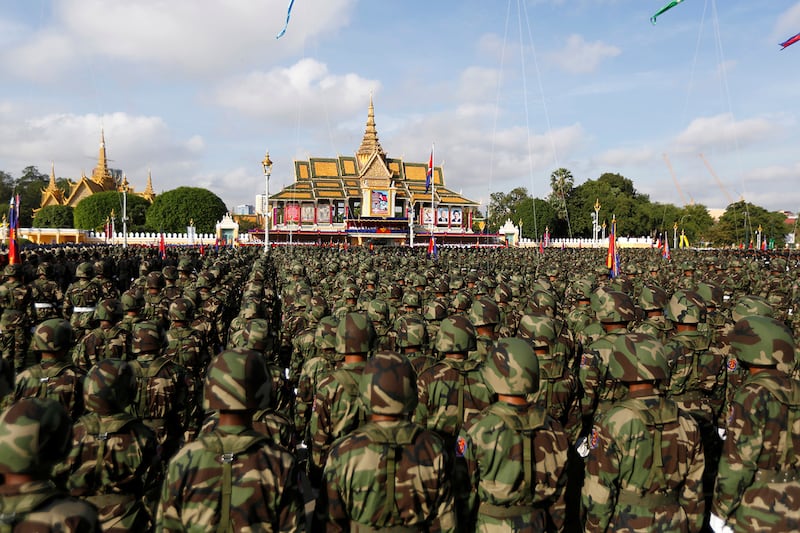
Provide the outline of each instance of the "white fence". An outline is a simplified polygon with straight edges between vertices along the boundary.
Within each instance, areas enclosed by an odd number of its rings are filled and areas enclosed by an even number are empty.
[[[551,248],[608,248],[609,242],[609,238],[596,240],[589,238],[573,238],[571,239],[551,239],[547,247]],[[616,242],[620,248],[648,248],[654,245],[654,241],[648,237],[617,237]],[[539,247],[541,241],[525,238],[519,240],[518,246],[523,247]]]

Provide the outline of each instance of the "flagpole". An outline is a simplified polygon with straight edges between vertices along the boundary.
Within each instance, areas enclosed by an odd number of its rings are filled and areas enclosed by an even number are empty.
[[[436,212],[434,195],[435,193],[435,170],[434,172],[435,143],[432,143],[431,156],[431,203],[432,207],[433,215],[431,219],[430,230],[430,238],[434,240],[434,226],[436,219],[437,214]]]

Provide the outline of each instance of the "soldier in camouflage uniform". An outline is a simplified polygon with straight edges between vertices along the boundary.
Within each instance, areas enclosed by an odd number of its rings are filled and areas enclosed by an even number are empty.
[[[649,284],[645,284],[641,289],[638,300],[638,306],[644,314],[643,319],[636,324],[632,329],[633,332],[645,333],[654,337],[661,341],[662,343],[666,342],[672,328],[672,324],[666,318],[664,311],[669,299],[665,291],[656,285]]]
[[[747,368],[748,374],[740,389],[734,395],[728,415],[727,436],[724,442],[712,507],[710,526],[716,532],[749,531],[800,531],[800,518],[797,512],[800,495],[800,457],[797,452],[800,448],[800,383],[778,367],[795,359],[796,346],[788,327],[774,318],[751,316],[740,319],[734,326],[731,336],[731,346],[738,363]]]
[[[474,327],[476,332],[476,349],[469,354],[469,358],[473,358],[481,362],[485,361],[492,348],[494,341],[499,337],[498,326],[501,319],[498,306],[493,302],[486,298],[474,299],[469,309],[467,316]]]
[[[314,342],[317,355],[305,361],[298,380],[298,389],[296,397],[295,416],[295,427],[299,441],[310,443],[310,435],[307,430],[312,411],[313,402],[320,384],[324,378],[332,372],[343,360],[343,354],[336,354],[336,333],[338,322],[334,317],[328,316],[321,319],[314,332]]]
[[[177,285],[177,282],[179,277],[177,269],[175,266],[169,265],[162,268],[162,273],[165,283],[162,292],[164,296],[170,303],[176,299],[182,296],[183,288]]]
[[[147,276],[145,287],[145,291],[143,295],[144,303],[140,313],[144,320],[155,322],[163,332],[169,327],[168,313],[169,302],[161,292],[164,286],[164,280],[163,275],[159,272],[150,272]]]
[[[122,305],[118,299],[107,299],[99,301],[94,311],[95,320],[99,322],[99,326],[88,332],[79,342],[73,352],[73,362],[86,373],[95,364],[103,359],[112,358],[125,360],[129,358],[129,341],[128,332],[116,325],[122,317]]]
[[[76,269],[75,274],[76,280],[67,288],[64,298],[64,317],[70,320],[74,342],[76,342],[94,327],[92,323],[96,304],[101,298],[101,291],[98,285],[93,281],[94,268],[91,262],[82,262]]]
[[[95,274],[94,281],[100,289],[100,299],[118,299],[120,295],[116,282],[113,278],[113,265],[108,259],[95,261],[94,266]]]
[[[0,414],[0,526],[3,530],[19,532],[64,533],[92,533],[101,531],[96,511],[93,506],[64,494],[50,479],[50,472],[53,466],[66,457],[71,443],[72,423],[63,407],[53,400],[22,399]]]
[[[15,401],[25,398],[46,398],[55,400],[63,405],[74,421],[83,413],[83,392],[82,385],[84,373],[69,360],[68,351],[71,345],[72,331],[68,321],[60,319],[50,319],[38,325],[34,331],[30,349],[41,359],[39,364],[33,365],[17,375],[14,396]]]
[[[457,444],[456,455],[466,457],[471,487],[468,503],[468,523],[458,523],[461,531],[516,531],[520,532],[561,531],[565,518],[564,491],[568,440],[560,423],[548,415],[546,410],[529,399],[539,387],[538,362],[532,348],[526,341],[516,338],[500,338],[493,348],[482,371],[487,384],[498,396],[497,401],[472,419],[462,431]]]
[[[121,295],[120,300],[123,312],[123,316],[118,324],[120,328],[126,331],[130,334],[134,325],[145,320],[140,314],[141,309],[145,303],[140,290],[132,289],[125,292]]]
[[[388,318],[390,313],[388,304],[381,299],[376,298],[366,302],[366,312],[368,317],[371,321],[375,330],[376,337],[375,346],[375,351],[393,351],[396,347],[396,324],[392,328]]]
[[[640,333],[630,333],[616,337],[608,368],[609,375],[625,389],[624,398],[615,402],[594,425],[589,441],[589,454],[586,460],[586,476],[582,494],[586,531],[673,531],[700,532],[704,518],[703,483],[704,457],[699,429],[695,421],[659,391],[658,384],[668,379],[668,368],[663,345],[653,337]]]
[[[312,443],[311,460],[309,464],[309,477],[315,485],[319,480],[332,443],[337,439],[349,433],[364,423],[366,416],[359,387],[366,360],[373,347],[375,336],[374,329],[366,314],[356,312],[347,314],[337,323],[335,352],[343,355],[343,363],[320,382],[315,398],[309,426]]]
[[[224,351],[212,360],[205,380],[203,409],[219,411],[219,424],[215,430],[184,446],[170,461],[158,510],[157,531],[299,531],[303,526],[302,502],[297,484],[297,469],[293,456],[270,442],[267,437],[254,431],[251,426],[253,411],[269,406],[270,380],[262,357],[251,351],[244,353]]]
[[[330,310],[326,301],[322,296],[315,296],[311,298],[306,310],[306,328],[298,332],[292,342],[293,348],[291,366],[289,370],[289,378],[292,383],[297,384],[303,367],[306,361],[316,356],[315,333],[320,320],[330,314]]]
[[[396,531],[456,531],[454,504],[444,443],[436,434],[410,422],[409,418],[417,402],[416,375],[408,359],[401,355],[386,351],[377,353],[367,362],[364,370],[362,388],[369,419],[366,423],[336,442],[325,465],[325,487],[321,495],[322,516],[327,517],[327,531],[391,530]]]
[[[34,310],[34,323],[37,324],[47,319],[60,317],[63,304],[63,293],[58,283],[52,279],[53,274],[51,265],[47,262],[38,264],[36,272],[37,277],[30,284]]]
[[[62,475],[68,478],[66,485],[71,494],[97,506],[103,532],[146,531],[153,525],[150,507],[157,498],[160,480],[157,475],[159,469],[155,434],[137,418],[125,412],[135,393],[135,379],[129,364],[119,359],[105,359],[93,366],[87,375],[84,390],[84,401],[87,412],[73,426],[72,447],[65,462],[56,468],[56,476]]]
[[[430,353],[428,346],[429,340],[426,328],[424,322],[414,315],[404,315],[397,320],[395,324],[396,329],[396,347],[398,352],[403,354],[408,358],[418,375],[434,365],[438,361]]]
[[[423,310],[423,317],[425,321],[425,325],[429,341],[432,342],[436,337],[438,333],[441,321],[448,316],[448,308],[449,300],[435,299],[428,302]]]
[[[225,309],[224,303],[212,293],[212,275],[206,271],[198,275],[195,282],[195,286],[199,299],[196,303],[196,317],[192,324],[193,328],[201,332],[205,344],[212,355],[218,353],[226,344],[226,331],[222,319]]]
[[[30,357],[26,357],[28,345],[30,341],[30,328],[33,322],[34,312],[31,288],[21,282],[22,274],[22,266],[18,264],[10,264],[5,267],[3,272],[6,280],[0,287],[0,308],[3,312],[0,316],[0,347],[3,357],[12,364],[18,372],[35,363]]]

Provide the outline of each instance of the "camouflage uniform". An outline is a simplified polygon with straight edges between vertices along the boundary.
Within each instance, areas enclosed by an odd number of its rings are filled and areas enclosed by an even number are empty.
[[[654,385],[630,390],[624,398],[614,403],[594,425],[589,441],[589,452],[586,462],[586,476],[582,494],[586,531],[672,531],[699,532],[703,524],[704,508],[702,478],[704,462],[699,430],[692,417],[680,411],[675,403],[661,396],[654,383],[668,379],[668,369],[663,347],[656,339],[642,333],[630,333],[616,338],[608,369],[609,376],[625,384],[648,382]]]
[[[145,287],[145,291],[143,295],[144,304],[140,312],[142,319],[155,322],[161,330],[165,330],[169,327],[168,312],[169,300],[167,300],[161,290],[164,286],[164,282],[163,275],[159,272],[152,272],[147,275]]]
[[[144,320],[144,319],[139,313],[144,304],[143,295],[136,289],[127,291],[121,295],[120,300],[124,315],[119,322],[118,326],[129,334],[132,332],[134,325]]]
[[[662,342],[666,342],[672,326],[664,314],[664,309],[667,304],[669,299],[665,291],[658,286],[645,284],[640,290],[638,302],[639,307],[645,315],[641,321],[631,328],[633,332],[645,333],[656,338]]]
[[[414,368],[417,375],[419,375],[432,366],[438,361],[428,352],[428,336],[424,321],[419,319],[416,315],[404,315],[397,320],[395,324],[396,330],[396,347],[399,352],[404,354],[409,360]]]
[[[105,359],[91,368],[86,378],[84,397],[87,413],[74,424],[72,446],[66,461],[56,469],[57,474],[68,476],[67,487],[72,495],[81,498],[97,507],[103,530],[108,532],[145,531],[151,526],[152,520],[146,496],[155,499],[159,489],[157,446],[155,434],[137,418],[125,412],[133,397],[135,386],[133,373],[128,363],[117,359]]]
[[[315,396],[323,379],[332,372],[343,359],[343,354],[336,354],[335,350],[336,340],[336,331],[338,322],[332,315],[321,319],[315,330],[314,338],[315,345],[318,355],[307,360],[304,364],[298,380],[298,391],[296,396],[295,415],[295,427],[300,441],[310,443],[310,436],[308,428]]]
[[[468,318],[476,330],[476,349],[469,354],[469,358],[477,360],[481,362],[485,361],[491,350],[494,342],[498,337],[498,326],[501,320],[499,308],[495,303],[486,298],[474,299],[467,314]]]
[[[465,457],[470,478],[469,523],[458,523],[462,530],[489,531],[513,531],[533,533],[550,529],[562,530],[565,518],[564,487],[566,480],[567,438],[560,423],[548,415],[544,408],[524,399],[538,389],[539,382],[537,358],[527,341],[515,338],[501,338],[489,354],[483,373],[490,388],[501,396],[499,401],[488,407],[470,421],[459,437],[455,455]]]
[[[73,338],[76,342],[88,331],[92,329],[92,323],[96,304],[101,298],[101,290],[92,278],[94,274],[94,266],[88,262],[83,262],[76,269],[75,275],[78,279],[67,288],[64,297],[64,317],[71,321]]]
[[[66,456],[71,442],[71,422],[63,407],[50,400],[24,399],[0,413],[0,474],[25,474],[33,479],[18,485],[4,482],[0,485],[0,525],[6,530],[21,533],[29,532],[46,533],[91,533],[101,531],[96,511],[91,505],[66,495],[48,479],[51,468]]]
[[[301,499],[297,484],[296,464],[292,455],[268,441],[267,437],[252,430],[249,426],[221,424],[212,432],[184,446],[170,461],[158,510],[157,531],[298,531],[303,525]],[[241,353],[224,351],[212,360],[205,380],[203,409],[208,410],[222,410],[248,418],[254,410],[269,405],[270,381],[262,358],[252,351]]]
[[[30,328],[34,314],[33,302],[31,288],[19,281],[22,277],[22,269],[20,264],[9,264],[4,269],[4,275],[9,279],[0,286],[0,308],[2,312],[0,323],[3,327],[0,331],[0,347],[4,359],[10,362],[18,372],[35,362],[26,357],[27,348],[30,341]]]
[[[52,268],[48,262],[38,264],[37,271],[37,278],[30,283],[32,297],[34,308],[34,323],[38,324],[47,319],[60,317],[63,304],[64,295],[58,283],[52,279]]]
[[[390,529],[408,531],[456,531],[451,488],[444,444],[436,434],[408,421],[417,401],[415,371],[405,356],[389,352],[379,352],[366,363],[363,378],[364,402],[369,413],[383,416],[381,420],[371,420],[337,441],[331,450],[325,469],[325,489],[322,493],[322,514],[327,517],[327,531],[342,531]]]
[[[116,324],[122,317],[122,309],[120,301],[116,299],[108,299],[99,301],[95,310],[95,318],[101,325],[86,333],[76,346],[73,352],[73,362],[85,372],[92,366],[103,359],[112,358],[124,360],[129,359],[129,343],[128,332],[120,328]]]

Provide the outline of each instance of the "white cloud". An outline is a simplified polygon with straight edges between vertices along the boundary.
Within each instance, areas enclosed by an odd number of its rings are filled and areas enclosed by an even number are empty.
[[[796,34],[800,25],[800,2],[796,2],[794,5],[776,16],[776,21],[773,34],[775,39],[777,39],[781,42]]]
[[[629,147],[610,149],[595,158],[598,165],[615,168],[632,165],[640,165],[654,161],[654,153],[652,149],[646,146],[639,147]]]
[[[621,55],[621,50],[615,46],[606,44],[601,41],[597,41],[590,43],[585,41],[581,35],[573,34],[567,38],[566,45],[560,50],[548,54],[548,58],[558,67],[569,73],[578,74],[594,72],[603,60]]]
[[[730,113],[719,114],[719,115],[694,119],[684,131],[677,135],[673,141],[674,151],[681,152],[702,151],[712,149],[731,151],[752,144],[762,142],[774,135],[779,135],[780,125],[778,121],[761,117],[736,121]]]

